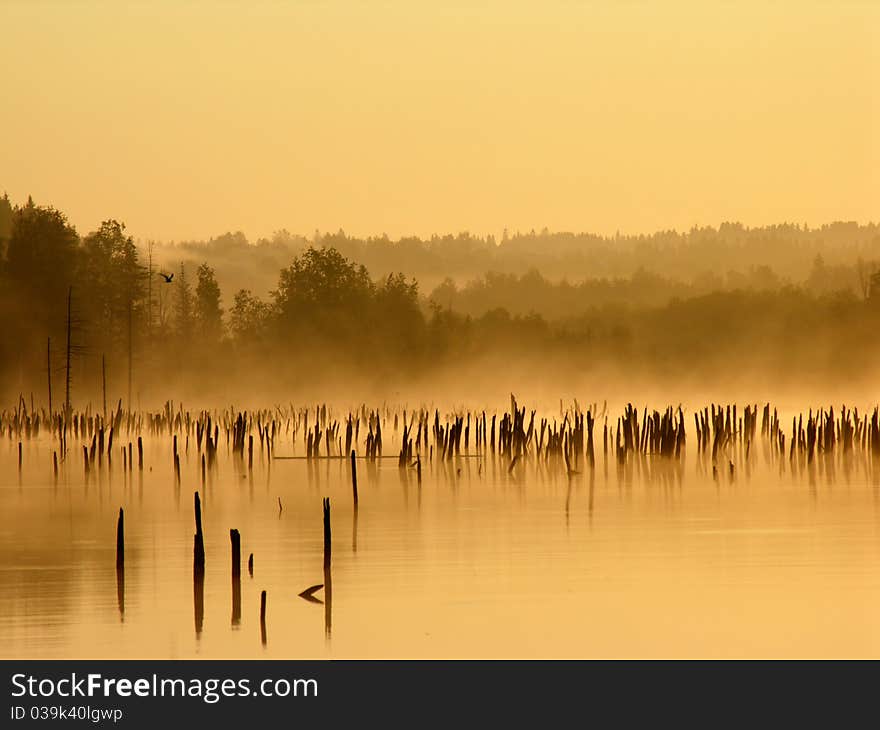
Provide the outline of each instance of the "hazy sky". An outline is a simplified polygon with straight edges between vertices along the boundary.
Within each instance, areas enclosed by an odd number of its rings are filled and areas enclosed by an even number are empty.
[[[740,220],[747,224],[880,220],[880,3],[802,0],[725,2],[689,1],[391,2],[343,0],[320,2],[170,2],[0,0],[0,192],[58,206],[84,234],[108,216],[122,219],[136,238],[200,238],[239,228],[253,238],[283,228],[302,233],[342,229],[354,234],[498,233],[504,228],[639,232]]]

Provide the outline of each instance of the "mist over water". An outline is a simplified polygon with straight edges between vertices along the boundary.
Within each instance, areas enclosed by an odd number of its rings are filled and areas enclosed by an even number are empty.
[[[531,400],[521,399],[528,449],[515,459],[502,451],[502,419],[510,401],[486,409],[487,425],[497,416],[494,445],[477,441],[482,410],[406,411],[411,455],[400,465],[405,409],[394,403],[351,410],[275,408],[246,416],[238,436],[255,444],[236,451],[236,411],[215,415],[218,437],[213,465],[202,474],[202,455],[211,451],[181,410],[141,414],[138,429],[125,413],[114,416],[114,447],[85,467],[82,446],[96,443],[98,432],[71,434],[56,482],[51,460],[60,443],[45,433],[24,439],[19,471],[17,436],[5,433],[0,450],[0,542],[3,558],[0,633],[5,657],[608,657],[877,656],[872,620],[880,602],[880,570],[877,566],[880,469],[868,430],[845,436],[857,415],[835,409],[836,428],[819,435],[826,448],[802,446],[779,448],[778,434],[788,436],[794,412],[775,411],[750,408],[727,439],[702,445],[693,421],[700,404],[684,405],[680,454],[654,452],[654,445],[620,455],[622,403],[559,403],[531,417]],[[193,591],[193,497],[200,496],[205,556],[204,581]],[[349,458],[340,458],[348,415],[354,414],[358,503],[354,506]],[[331,501],[331,606],[327,605],[321,501]],[[456,451],[421,430],[436,417],[442,429],[468,424]],[[593,464],[571,421],[581,411],[594,419]],[[114,567],[118,508],[125,513],[125,561],[123,581]],[[241,535],[240,589],[230,577],[232,528]],[[135,433],[143,432],[143,472],[125,452]],[[261,591],[267,591],[266,642],[261,639],[259,609]],[[371,458],[370,438],[382,432],[382,458]],[[637,407],[637,444],[650,437]],[[567,435],[560,452],[549,440],[550,429]],[[320,445],[311,450],[314,425],[322,426]],[[312,602],[297,595],[320,583]],[[277,435],[269,446],[269,421]],[[174,436],[180,465],[174,468]]]
[[[784,226],[750,230],[736,225],[640,239],[542,234],[490,240],[354,240],[342,235],[256,244],[219,240],[177,247],[139,243],[114,219],[81,237],[57,209],[29,202],[0,208],[0,305],[6,325],[0,334],[0,643],[3,657],[616,657],[877,656],[872,622],[880,601],[878,550],[880,342],[880,238],[874,225]],[[353,484],[349,452],[355,451],[357,490]]]
[[[608,237],[566,233],[514,234],[499,241],[463,235],[426,240],[355,239],[339,234],[306,239],[285,234],[270,242],[228,236],[177,247],[134,240],[122,222],[111,219],[81,236],[58,209],[34,203],[15,204],[0,199],[0,309],[6,325],[0,333],[0,396],[7,405],[22,397],[47,405],[52,386],[56,405],[124,401],[127,407],[158,408],[169,399],[215,405],[322,400],[479,401],[525,390],[549,399],[586,394],[607,398],[680,401],[698,399],[776,400],[782,397],[859,400],[877,388],[876,358],[880,357],[880,235],[875,224],[783,225],[752,229],[731,223],[679,233]]]
[[[210,3],[0,0],[4,97],[15,101],[0,125],[0,658],[878,657],[880,592],[880,239],[876,108],[880,76],[880,3],[651,1]]]

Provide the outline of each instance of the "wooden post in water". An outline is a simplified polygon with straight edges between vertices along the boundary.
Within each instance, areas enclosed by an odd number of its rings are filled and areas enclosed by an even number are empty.
[[[204,590],[205,556],[201,517],[201,509],[199,493],[194,492],[194,507],[196,527],[196,532],[194,539],[193,587],[194,591],[194,618],[196,637],[199,638],[203,628],[204,608]]]
[[[236,529],[230,529],[231,550],[232,560],[232,579],[239,578],[241,573],[240,558],[240,532]]]
[[[267,643],[266,625],[265,621],[266,615],[266,604],[267,594],[265,590],[262,590],[261,594],[260,615],[261,643],[265,647]]]
[[[331,563],[331,534],[330,511],[330,498],[323,498],[323,523],[324,545],[324,565],[325,569],[329,568]]]
[[[53,419],[52,394],[51,362],[51,338],[47,338],[47,368],[48,390],[48,410],[50,423]]]
[[[124,619],[124,517],[123,509],[120,507],[117,525],[116,573],[117,581],[117,593],[118,609],[120,614],[120,618]]]
[[[355,510],[357,509],[358,503],[357,477],[356,464],[356,455],[354,450],[352,450],[350,456],[353,494],[353,499]]]
[[[117,526],[116,565],[119,570],[124,567],[124,515],[123,510],[121,507],[119,511]]]
[[[205,554],[202,527],[200,498],[198,492],[194,492],[194,507],[196,530],[194,537],[194,574],[197,573],[204,577],[205,561]]]
[[[249,575],[252,579],[253,575],[253,553],[249,553],[248,564],[248,569]]]
[[[230,529],[231,550],[232,562],[231,570],[232,584],[232,625],[236,626],[240,623],[241,615],[241,581],[240,576],[241,572],[240,557],[240,535],[238,529]]]
[[[127,400],[127,408],[129,413],[133,412],[132,399],[132,371],[133,367],[132,342],[132,308],[133,302],[130,290],[129,292],[128,307],[127,336],[128,344],[128,377]]]
[[[143,450],[142,437],[138,436],[137,444],[138,446],[138,463],[139,471],[143,471]]]
[[[102,353],[102,382],[103,404],[103,419],[105,422],[107,417],[106,394],[106,372],[105,357]]]
[[[65,434],[67,429],[71,414],[70,388],[71,384],[71,312],[72,286],[70,286],[68,291],[67,312],[67,336],[66,359],[65,407]]]
[[[330,498],[324,498],[323,503],[324,549],[324,563],[323,567],[324,577],[325,605],[325,635],[328,639],[331,633],[332,617],[332,587],[331,564],[331,535],[330,512]]]
[[[351,450],[350,455],[353,495],[353,507],[352,542],[353,553],[357,552],[358,496],[357,484],[356,455],[354,450]]]

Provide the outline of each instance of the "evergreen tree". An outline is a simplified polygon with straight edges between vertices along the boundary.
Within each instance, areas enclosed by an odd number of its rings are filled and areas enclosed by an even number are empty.
[[[179,273],[174,282],[175,288],[174,310],[175,316],[175,327],[176,333],[181,340],[185,342],[191,338],[193,331],[194,315],[192,290],[186,274],[186,265],[181,261]]]
[[[213,344],[221,339],[223,332],[223,327],[220,289],[215,277],[214,270],[204,262],[197,270],[197,283],[195,295],[195,314],[201,336]]]
[[[21,297],[37,312],[52,312],[63,307],[68,288],[73,282],[78,240],[77,233],[61,212],[51,207],[37,207],[29,197],[27,204],[14,211],[9,239],[6,248],[6,273]]]
[[[101,345],[102,350],[127,344],[129,313],[132,318],[132,326],[136,328],[144,313],[145,305],[145,269],[139,262],[137,249],[132,238],[125,235],[125,225],[113,219],[103,222],[97,231],[90,234],[84,239],[79,263],[80,279],[89,282],[89,295],[83,303],[86,325],[92,331],[95,342]]]

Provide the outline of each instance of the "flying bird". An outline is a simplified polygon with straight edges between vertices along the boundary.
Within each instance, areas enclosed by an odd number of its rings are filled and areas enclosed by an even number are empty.
[[[165,283],[172,283],[172,280],[174,276],[174,273],[168,274],[162,273],[164,272],[159,272],[159,276],[163,277],[165,281]]]

